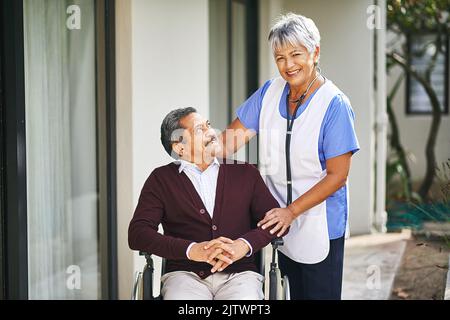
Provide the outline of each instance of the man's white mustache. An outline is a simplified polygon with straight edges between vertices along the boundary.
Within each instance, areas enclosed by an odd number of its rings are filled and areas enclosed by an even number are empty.
[[[209,145],[211,142],[216,142],[217,141],[217,137],[213,137],[205,143],[205,146]]]

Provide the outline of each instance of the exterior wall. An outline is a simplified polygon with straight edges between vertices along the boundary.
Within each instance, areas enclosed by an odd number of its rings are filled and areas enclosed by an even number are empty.
[[[170,157],[165,153],[160,142],[160,125],[164,116],[172,109],[189,106],[194,107],[205,116],[209,116],[209,81],[208,0],[173,0],[169,1],[159,0],[118,0],[116,6],[117,29],[117,103],[118,169],[118,227],[119,259],[119,295],[121,299],[129,299],[135,270],[141,270],[145,259],[132,252],[127,245],[127,229],[143,185],[147,177],[155,167],[163,165],[171,161]]]
[[[367,15],[366,10],[373,2],[369,0],[344,0],[340,1],[318,0],[313,1],[307,0],[280,0],[261,2],[261,55],[261,83],[271,77],[278,75],[267,41],[267,36],[271,26],[280,13],[286,13],[290,11],[304,15],[313,19],[321,32],[321,67],[325,76],[333,81],[350,99],[356,115],[355,125],[361,149],[353,159],[349,180],[350,190],[350,226],[351,234],[360,234],[370,232],[374,213],[374,144],[375,140],[374,123],[375,107],[373,99],[373,32],[366,27]]]

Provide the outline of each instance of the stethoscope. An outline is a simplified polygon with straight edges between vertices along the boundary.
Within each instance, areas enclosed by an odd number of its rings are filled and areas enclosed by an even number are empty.
[[[293,127],[297,112],[299,108],[302,104],[304,99],[308,93],[311,87],[317,79],[321,74],[319,69],[317,76],[311,81],[306,90],[301,96],[298,100],[296,100],[297,104],[291,119],[289,113],[289,96],[290,92],[287,93],[286,98],[286,113],[287,127],[285,143],[286,165],[286,170],[287,192],[287,198],[286,207],[292,203],[292,178],[291,173],[290,152],[290,148],[292,132]],[[326,83],[326,79],[324,76],[325,81]]]

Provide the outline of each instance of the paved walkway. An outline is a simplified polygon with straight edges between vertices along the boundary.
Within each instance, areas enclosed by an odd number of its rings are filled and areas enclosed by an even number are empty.
[[[352,237],[346,241],[345,251],[343,289],[342,298],[345,300],[385,300],[389,299],[392,289],[394,278],[400,264],[406,245],[406,240],[410,238],[411,234],[407,229],[401,233],[376,234]]]
[[[400,264],[405,248],[406,244],[405,240],[410,238],[411,234],[408,229],[400,233],[375,234],[351,237],[346,240],[345,248],[343,290],[342,295],[342,299],[347,300],[385,300],[389,299],[395,275]],[[266,288],[268,288],[268,270],[270,265],[271,253],[270,245],[265,248],[266,280]],[[266,290],[266,300],[268,297]]]

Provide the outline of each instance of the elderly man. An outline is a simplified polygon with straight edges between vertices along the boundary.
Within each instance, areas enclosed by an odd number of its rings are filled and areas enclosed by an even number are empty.
[[[164,299],[197,299],[201,300],[250,299],[262,299],[263,276],[259,274],[253,254],[268,244],[276,235],[255,226],[256,222],[262,219],[267,211],[279,205],[265,185],[257,169],[250,164],[237,162],[227,163],[221,162],[214,156],[222,150],[215,132],[211,127],[210,123],[192,108],[172,110],[165,118],[161,126],[161,141],[167,153],[178,160],[167,165],[155,169],[144,184],[135,213],[129,227],[129,245],[131,249],[145,251],[166,258],[166,273],[161,280],[163,284],[161,293]],[[164,235],[157,232],[159,224],[163,225]]]

